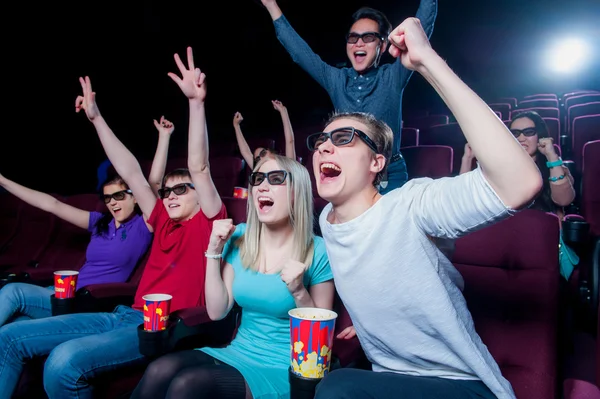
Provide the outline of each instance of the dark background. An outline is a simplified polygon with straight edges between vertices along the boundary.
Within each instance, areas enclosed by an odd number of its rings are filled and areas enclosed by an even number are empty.
[[[173,59],[175,51],[185,56],[185,46],[193,46],[196,64],[207,74],[209,88],[207,104],[210,141],[235,140],[231,122],[233,113],[238,110],[245,116],[243,130],[248,136],[279,135],[280,119],[269,103],[270,99],[280,99],[288,108],[294,125],[298,127],[330,110],[329,98],[323,90],[292,61],[276,39],[270,17],[257,0],[211,1],[173,1],[117,2],[111,0],[70,5],[54,2],[40,4],[18,3],[4,13],[6,23],[2,26],[4,58],[2,143],[0,147],[0,173],[21,183],[40,190],[65,194],[94,190],[96,183],[96,166],[106,158],[92,126],[83,114],[74,114],[74,101],[80,90],[77,77],[87,75],[91,77],[100,110],[120,139],[141,159],[152,158],[157,139],[152,119],[164,115],[176,124],[170,155],[185,154],[187,135],[187,101],[166,73],[177,72]],[[507,95],[516,96],[540,92],[565,92],[577,88],[600,89],[600,1],[596,0],[463,0],[440,0],[438,15],[432,39],[433,46],[471,87],[487,100]],[[346,61],[344,38],[351,14],[365,4],[385,11],[394,26],[416,13],[418,0],[280,0],[280,6],[296,30],[326,62],[335,65]],[[585,68],[571,76],[548,72],[547,54],[553,44],[569,36],[584,38],[595,53]],[[420,76],[414,74],[404,95],[404,111],[423,108],[444,111],[443,105],[435,93]]]

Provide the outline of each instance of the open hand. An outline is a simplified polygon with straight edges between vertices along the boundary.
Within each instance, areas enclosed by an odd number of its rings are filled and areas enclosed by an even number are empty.
[[[356,331],[354,327],[355,326],[350,326],[346,328],[343,331],[337,335],[337,338],[340,339],[351,339],[355,337],[356,335]]]
[[[188,46],[187,51],[188,68],[185,67],[178,54],[174,54],[174,58],[176,63],[182,76],[181,78],[177,75],[171,72],[167,74],[180,88],[186,97],[191,101],[193,100],[203,102],[206,97],[206,75],[200,71],[200,69],[195,67],[194,62],[192,48]]]

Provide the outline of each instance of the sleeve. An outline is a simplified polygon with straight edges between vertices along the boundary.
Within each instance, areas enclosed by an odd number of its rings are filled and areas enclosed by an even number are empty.
[[[148,220],[148,224],[152,227],[155,232],[161,220],[164,220],[165,216],[168,217],[167,212],[163,204],[161,199],[157,199],[156,203],[150,216]]]
[[[97,222],[102,218],[103,214],[99,212],[91,211],[93,212],[89,212],[89,214],[88,231],[94,233],[96,226]]]
[[[329,261],[325,246],[323,239],[319,237],[315,237],[314,244],[314,250],[313,261],[308,270],[308,281],[305,281],[305,285],[308,287],[322,283],[333,279],[333,275],[331,270]]]
[[[297,33],[292,27],[284,15],[274,21],[277,38],[289,54],[294,62],[298,64],[303,69],[320,85],[329,93],[332,89],[333,75],[340,70],[327,64],[317,55],[312,50],[309,46]]]
[[[239,248],[235,246],[235,242],[244,235],[246,228],[246,224],[241,222],[236,228],[234,232],[223,248],[223,253],[222,251],[224,262],[233,265],[234,259],[238,256]]]
[[[508,208],[501,200],[485,178],[479,167],[472,171],[455,177],[434,180],[426,178],[413,180],[411,185],[407,187],[410,197],[410,206],[409,211],[414,222],[425,234],[435,237],[454,239],[484,227],[511,215],[514,211]]]
[[[417,11],[415,17],[420,20],[422,27],[428,38],[431,38],[433,31],[434,25],[437,15],[437,11],[438,7],[437,0],[421,0]],[[404,67],[399,58],[394,62],[393,74],[398,80],[399,87],[403,89],[407,84],[413,73],[414,72]]]

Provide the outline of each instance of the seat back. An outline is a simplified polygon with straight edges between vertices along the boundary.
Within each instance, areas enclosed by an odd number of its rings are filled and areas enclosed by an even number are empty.
[[[222,196],[233,196],[234,188],[240,184],[241,174],[244,167],[244,162],[241,158],[230,156],[225,157],[210,158],[210,168],[212,179],[218,192]]]
[[[236,225],[242,223],[246,223],[247,217],[247,199],[238,198],[230,197],[221,197],[227,211],[227,214],[229,218],[233,219],[233,224]]]
[[[26,271],[32,280],[38,280],[37,276],[48,276],[48,270],[79,270],[85,261],[87,247],[90,241],[90,234],[88,230],[75,226],[68,222],[57,218],[56,229],[50,242],[38,259],[38,263],[35,268],[28,268]],[[63,202],[76,208],[88,211],[95,211],[103,205],[99,198],[96,194],[81,194],[59,199]]]
[[[520,102],[519,105],[520,108],[535,108],[542,107],[559,108],[559,104],[558,99],[554,98],[530,98],[532,99],[527,99]]]
[[[53,236],[57,222],[57,218],[53,214],[41,210],[21,201],[21,210],[19,214],[19,222],[16,233],[0,255],[0,266],[10,273],[20,273],[26,268],[30,262],[37,261],[42,253],[49,244]]]
[[[0,253],[2,252],[3,248],[7,246],[15,235],[17,233],[19,221],[19,215],[21,211],[21,201],[14,195],[7,193],[0,193]]]
[[[420,129],[425,129],[437,125],[441,125],[449,123],[449,119],[447,115],[429,115],[424,117],[413,119],[406,119],[404,126],[409,127]]]
[[[511,110],[513,107],[510,103],[506,103],[505,102],[501,103],[491,103],[487,105],[494,111],[498,111],[501,115],[501,119],[504,120],[510,119],[510,114]]]
[[[581,173],[582,167],[583,148],[586,143],[591,141],[600,140],[600,113],[595,115],[590,115],[577,117],[573,120],[571,133],[573,161],[574,161],[578,173]]]
[[[582,215],[590,225],[590,232],[596,236],[600,236],[600,184],[598,183],[600,174],[600,139],[586,143],[583,149],[583,164],[581,193],[582,197],[581,202],[581,209]]]
[[[408,173],[410,178],[419,178],[423,177],[438,178],[451,176],[453,168],[453,150],[450,146],[436,145],[425,145],[421,146],[406,147],[401,150],[406,163]]]
[[[431,127],[420,132],[419,139],[420,146],[429,146],[433,145],[438,146],[447,146],[453,148],[452,174],[457,175],[459,172],[461,163],[461,159],[464,153],[464,148],[467,141],[458,123],[450,123],[446,125],[440,125]]]
[[[574,105],[567,109],[567,126],[569,130],[569,133],[572,133],[574,129],[574,123],[575,119],[579,117],[592,115],[596,115],[600,114],[600,101],[596,101],[598,102],[593,102],[581,104]]]
[[[415,128],[403,128],[402,130],[401,141],[401,147],[408,147],[415,146],[419,145],[419,129]]]
[[[559,113],[559,109],[554,107],[531,107],[533,108],[517,109],[512,111],[509,119],[513,119],[517,115],[522,112],[533,111],[537,112],[542,118],[558,118],[560,117]]]
[[[558,250],[559,234],[559,225],[557,216],[534,210],[524,210],[512,217],[457,240],[453,261],[465,280],[464,294],[477,331],[500,367],[504,376],[510,381],[518,398],[555,398],[557,365],[557,323],[559,284]]]

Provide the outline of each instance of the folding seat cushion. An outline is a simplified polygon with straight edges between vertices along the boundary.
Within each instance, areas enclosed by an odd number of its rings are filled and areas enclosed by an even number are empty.
[[[453,168],[453,150],[450,146],[436,145],[425,145],[421,146],[406,147],[401,150],[406,163],[408,174],[410,179],[423,177],[438,178],[451,176]]]
[[[556,216],[533,210],[524,210],[506,220],[461,238],[457,240],[453,261],[465,280],[464,294],[475,323],[477,331],[499,365],[503,374],[511,383],[518,398],[537,398],[552,399],[556,397],[557,347],[557,322],[559,287],[558,245],[559,237],[559,224]]]

